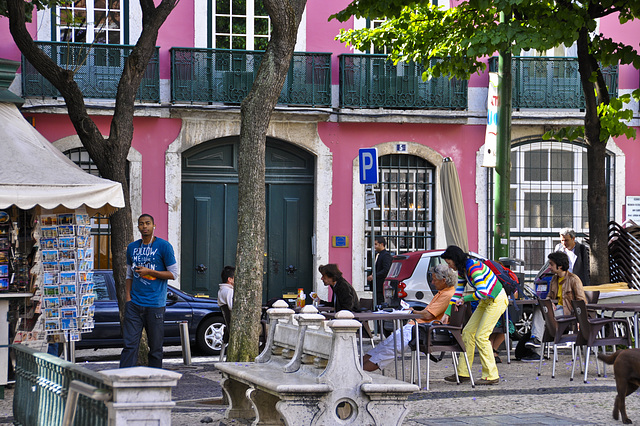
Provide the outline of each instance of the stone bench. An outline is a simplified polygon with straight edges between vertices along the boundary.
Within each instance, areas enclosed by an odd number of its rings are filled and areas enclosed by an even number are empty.
[[[357,425],[400,425],[407,412],[406,401],[409,395],[419,390],[417,386],[377,374],[369,374],[361,369],[357,347],[357,333],[362,324],[353,319],[353,313],[346,311],[338,312],[334,320],[328,321],[311,306],[305,307],[301,313],[295,315],[284,301],[279,301],[269,310],[270,330],[264,351],[252,362],[219,362],[214,364],[223,374],[222,387],[228,398],[229,404],[226,418],[255,419],[253,425],[325,425],[334,424]]]

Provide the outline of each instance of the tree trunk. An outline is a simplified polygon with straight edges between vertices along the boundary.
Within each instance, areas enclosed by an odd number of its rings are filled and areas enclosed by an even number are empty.
[[[609,95],[597,62],[589,53],[589,34],[587,28],[582,28],[578,40],[578,51],[579,69],[582,87],[585,95],[585,142],[587,146],[588,190],[587,202],[588,206],[590,257],[590,279],[592,285],[602,284],[610,282],[609,267],[608,236],[608,220],[609,216],[607,196],[605,158],[606,158],[606,141],[600,141],[600,119],[598,115],[597,108],[600,103],[609,103]],[[595,71],[598,77],[595,83],[589,80]]]
[[[272,36],[262,59],[259,70],[250,92],[241,104],[241,125],[239,151],[238,237],[234,299],[230,328],[230,341],[227,360],[241,362],[252,361],[258,355],[258,342],[262,297],[263,265],[265,257],[265,157],[266,135],[271,116],[283,86],[290,64],[296,40],[298,27],[307,0],[265,0],[264,2],[273,26]]]

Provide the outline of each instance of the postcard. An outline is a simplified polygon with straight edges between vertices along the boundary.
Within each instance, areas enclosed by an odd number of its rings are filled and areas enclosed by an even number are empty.
[[[49,321],[45,321],[45,330],[48,331],[53,331],[60,330],[60,324],[58,320],[47,320]]]
[[[42,261],[45,262],[54,262],[58,261],[58,250],[43,250],[41,251],[42,255]]]
[[[76,270],[76,261],[74,260],[60,260],[59,263],[60,271],[63,272],[75,272]],[[74,279],[75,281],[75,276]]]
[[[43,270],[46,272],[58,272],[59,270],[58,262],[43,262]]]
[[[75,234],[73,225],[58,225],[57,229],[58,237],[64,237],[76,235]]]
[[[89,247],[88,247],[84,249],[84,254],[83,259],[88,260],[92,260],[93,258],[93,248]]]
[[[42,215],[41,214],[40,219],[41,226],[46,227],[54,226],[58,224],[56,215]]]
[[[80,293],[84,295],[85,294],[93,293],[93,291],[94,283],[90,282],[85,282],[81,283],[81,289]]]
[[[0,238],[0,250],[5,250],[9,249],[10,246],[9,239],[4,237],[2,238]]]
[[[63,318],[73,318],[77,317],[77,311],[76,307],[64,307],[60,308],[60,317]]]
[[[8,289],[9,286],[8,279],[4,278],[0,278],[0,290],[4,290]]]
[[[43,226],[41,229],[41,234],[42,238],[57,238],[58,236],[58,227],[54,226],[47,227]]]
[[[57,309],[45,309],[44,311],[44,315],[46,319],[58,319],[59,317],[59,310]]]
[[[72,225],[74,222],[74,214],[58,214],[57,218],[58,222],[57,224],[60,225]]]
[[[74,272],[61,272],[60,275],[60,284],[75,284],[76,280],[76,273]]]
[[[75,283],[64,283],[59,286],[60,290],[60,294],[64,295],[68,295],[75,294],[76,292],[76,287]]]
[[[75,248],[75,237],[62,237],[58,239],[58,248],[61,249],[71,249]]]
[[[88,214],[76,214],[76,224],[79,225],[85,225],[90,224],[90,219]]]
[[[8,275],[8,264],[0,264],[0,277],[7,277]]]
[[[73,318],[61,318],[60,323],[62,331],[63,330],[77,329],[77,320],[74,316]]]
[[[59,285],[45,285],[43,289],[43,295],[46,296],[57,296],[60,294],[60,290],[58,286]]]
[[[71,341],[75,342],[80,340],[80,334],[78,330],[70,330],[69,335],[69,341]]]
[[[8,252],[6,251],[0,251],[0,262],[8,262]]]
[[[80,270],[85,271],[93,270],[93,260],[83,260],[80,265]]]
[[[87,295],[83,295],[81,298],[81,306],[88,306],[93,305],[95,296],[93,294],[89,294]]]
[[[55,309],[60,307],[60,301],[59,297],[44,297],[44,307],[46,308]]]
[[[57,243],[57,239],[52,238],[44,239],[44,238],[40,240],[41,249],[43,250],[48,249],[57,249],[58,245]]]
[[[77,246],[82,248],[91,246],[90,245],[90,236],[83,235],[77,237]]]
[[[44,284],[47,285],[57,284],[58,282],[58,274],[54,272],[46,272],[42,275],[44,275]]]
[[[76,297],[75,295],[71,296],[67,295],[68,296],[61,296],[59,297],[60,301],[60,307],[69,307],[76,306]]]
[[[76,258],[76,251],[73,249],[64,249],[66,250],[61,250],[58,252],[59,258],[59,260],[75,260]]]

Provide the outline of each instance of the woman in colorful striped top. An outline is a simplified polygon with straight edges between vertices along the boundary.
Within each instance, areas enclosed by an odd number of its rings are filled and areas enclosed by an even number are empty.
[[[491,385],[499,383],[499,375],[489,338],[494,329],[497,322],[507,308],[508,304],[507,296],[501,284],[493,273],[483,262],[471,259],[463,250],[456,246],[449,246],[441,256],[450,268],[458,272],[458,284],[442,322],[448,322],[448,316],[454,304],[461,305],[465,302],[479,301],[478,306],[467,323],[463,330],[462,337],[466,347],[466,351],[470,364],[473,364],[474,353],[477,346],[482,366],[482,378],[475,383],[482,385]],[[467,365],[464,356],[459,356],[458,375],[461,381],[469,381]],[[467,282],[476,291],[463,295],[464,289]],[[455,374],[444,378],[450,382],[456,382]]]

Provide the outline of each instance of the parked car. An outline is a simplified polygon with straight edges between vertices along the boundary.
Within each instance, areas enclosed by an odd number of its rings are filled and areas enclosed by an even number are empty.
[[[384,302],[388,307],[399,308],[401,299],[411,306],[420,309],[427,306],[437,292],[431,278],[430,270],[439,264],[446,263],[441,257],[445,250],[427,250],[406,253],[394,256],[389,272],[383,286],[385,298]],[[527,306],[523,309],[517,309],[510,307],[509,315],[515,326],[514,339],[530,331],[532,316],[531,306]],[[478,260],[485,261],[484,257],[471,251],[470,256]]]
[[[196,345],[201,352],[208,355],[219,353],[222,347],[226,326],[216,299],[205,297],[196,297],[171,286],[168,286],[165,317],[165,330],[164,345],[180,345],[179,322],[187,321],[188,326],[190,342]],[[90,332],[81,334],[81,340],[76,342],[76,349],[119,347],[123,345],[120,321],[113,274],[111,270],[96,270],[93,275],[94,283],[95,303],[94,329]]]

